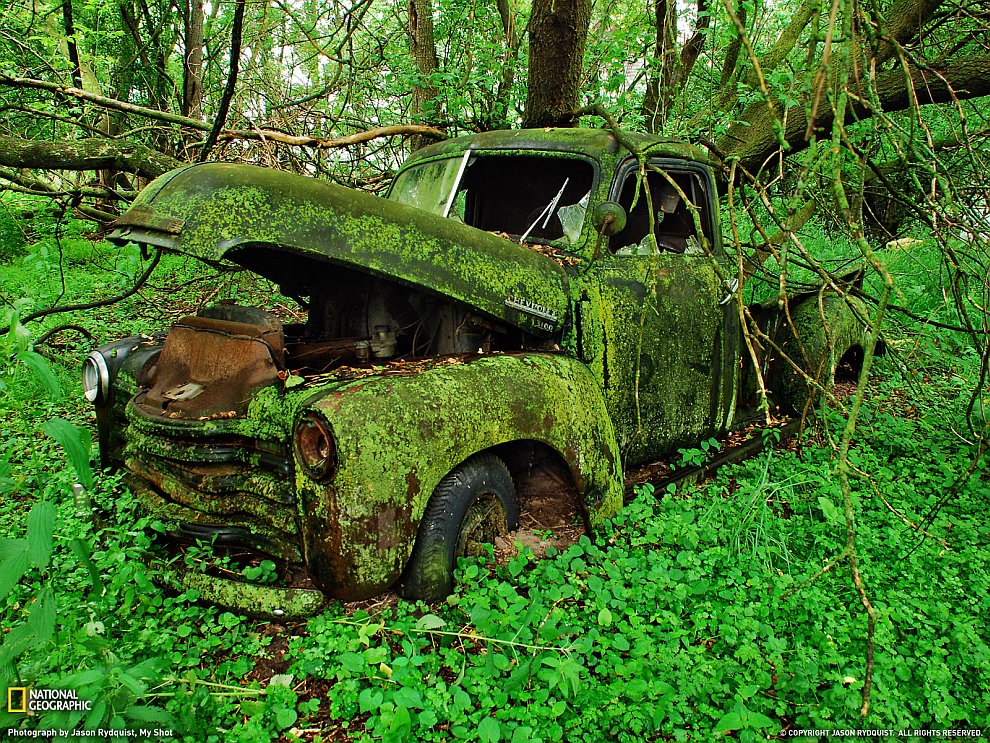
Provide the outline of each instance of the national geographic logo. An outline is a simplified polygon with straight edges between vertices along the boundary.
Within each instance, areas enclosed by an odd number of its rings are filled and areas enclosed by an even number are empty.
[[[7,691],[7,709],[8,713],[36,714],[40,712],[57,711],[90,711],[92,707],[92,701],[79,699],[76,692],[72,690],[46,689],[38,689],[31,687],[9,687]]]
[[[28,696],[26,687],[9,687],[7,697],[7,708],[9,713],[27,713],[27,700]]]

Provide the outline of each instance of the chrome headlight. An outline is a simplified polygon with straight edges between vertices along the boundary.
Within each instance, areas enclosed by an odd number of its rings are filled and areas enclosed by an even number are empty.
[[[329,426],[322,416],[314,411],[305,411],[297,421],[294,433],[294,446],[297,457],[307,474],[315,480],[324,480],[334,472],[337,460],[334,440]]]
[[[84,395],[89,402],[101,405],[107,401],[109,393],[110,375],[106,360],[99,351],[93,351],[84,362],[82,370],[82,379]]]

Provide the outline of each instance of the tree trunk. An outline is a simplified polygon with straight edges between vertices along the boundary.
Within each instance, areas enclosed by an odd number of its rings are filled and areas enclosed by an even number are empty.
[[[186,0],[184,7],[184,47],[183,70],[183,96],[181,112],[185,116],[193,118],[202,118],[203,86],[202,73],[204,57],[204,0]]]
[[[651,133],[660,131],[666,121],[670,97],[669,83],[676,63],[676,35],[677,29],[676,0],[655,0],[654,9],[656,28],[656,40],[654,48],[653,70],[649,77],[643,103],[642,110],[646,130]]]
[[[910,66],[911,78],[909,82],[902,66],[878,74],[875,81],[876,95],[884,111],[907,110],[913,103],[908,84],[912,86],[919,105],[949,102],[956,98],[961,100],[990,95],[990,55],[975,55],[953,59],[946,63],[929,65],[926,70]],[[783,153],[775,130],[774,111],[766,102],[758,102],[749,106],[743,114],[741,122],[733,125],[718,145],[722,153],[739,159],[740,165],[754,173]],[[777,119],[786,122],[783,132],[788,156],[807,147],[808,118],[805,104],[797,103],[782,113],[777,105]],[[816,129],[829,129],[834,121],[834,113],[831,108],[821,107],[814,122]],[[862,103],[851,107],[847,114],[848,121],[870,117],[875,113]],[[850,80],[851,90],[860,102],[870,100],[866,90],[854,86]]]
[[[882,28],[883,38],[878,48],[876,57],[878,62],[882,62],[894,56],[897,48],[894,42],[902,45],[912,40],[932,17],[944,0],[896,0],[891,8],[885,12],[882,18],[877,19]]]
[[[72,5],[70,0],[62,0],[61,6],[63,22],[63,26],[66,37],[67,49],[71,67],[71,73],[74,86],[79,88],[83,87],[82,73],[78,49],[76,41]]]
[[[590,22],[592,0],[534,0],[529,26],[529,78],[523,125],[527,128],[576,125],[574,113],[578,107],[584,50]]]
[[[430,76],[436,73],[439,67],[436,51],[434,34],[432,0],[409,0],[408,9],[408,28],[410,52],[419,78],[413,87],[411,115],[414,123],[434,124],[439,121],[439,103],[436,90],[430,81]],[[415,150],[428,144],[429,140],[417,136],[410,139],[411,148]]]

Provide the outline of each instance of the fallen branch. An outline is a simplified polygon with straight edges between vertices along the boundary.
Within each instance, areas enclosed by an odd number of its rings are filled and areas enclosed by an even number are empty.
[[[409,124],[374,128],[339,138],[323,138],[308,136],[296,136],[273,130],[257,129],[231,129],[220,132],[217,137],[224,140],[241,139],[263,141],[272,141],[294,146],[305,146],[320,149],[338,148],[390,136],[422,136],[440,139],[446,138],[446,133],[437,128],[425,125]],[[0,73],[0,85],[15,87],[39,89],[93,103],[106,108],[206,132],[211,132],[212,124],[199,120],[164,111],[143,107],[76,88],[31,78],[16,77]],[[0,164],[9,164],[15,167],[35,167],[30,165],[21,166],[0,161]],[[0,138],[0,149],[4,146],[2,140],[7,138]]]
[[[65,141],[49,141],[24,139],[0,134],[0,165],[18,169],[26,168],[37,169],[82,171],[99,170],[128,171],[152,179],[181,165],[180,161],[146,146],[132,141],[96,138]]]
[[[219,138],[223,140],[240,139],[247,139],[263,141],[272,141],[293,146],[303,146],[324,149],[339,148],[362,143],[389,136],[422,136],[445,139],[447,135],[441,130],[431,126],[411,124],[377,127],[353,134],[335,138],[326,139],[308,136],[298,136],[270,130],[229,130],[221,133]]]
[[[53,336],[68,330],[72,330],[84,336],[89,341],[93,340],[92,334],[85,328],[81,326],[73,324],[61,325],[51,329],[40,336],[32,343],[35,347],[46,344]]]

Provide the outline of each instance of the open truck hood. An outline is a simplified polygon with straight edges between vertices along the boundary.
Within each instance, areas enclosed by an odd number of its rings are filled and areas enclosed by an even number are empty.
[[[410,206],[304,176],[248,165],[209,163],[183,167],[161,176],[142,191],[130,209],[115,222],[110,238],[118,242],[131,241],[189,255],[213,264],[228,260],[238,262],[238,250],[261,247],[271,254],[272,259],[247,266],[277,283],[286,280],[284,268],[276,256],[281,250],[400,281],[464,303],[484,313],[542,337],[559,337],[568,312],[567,276],[564,268],[552,259],[508,240]]]

